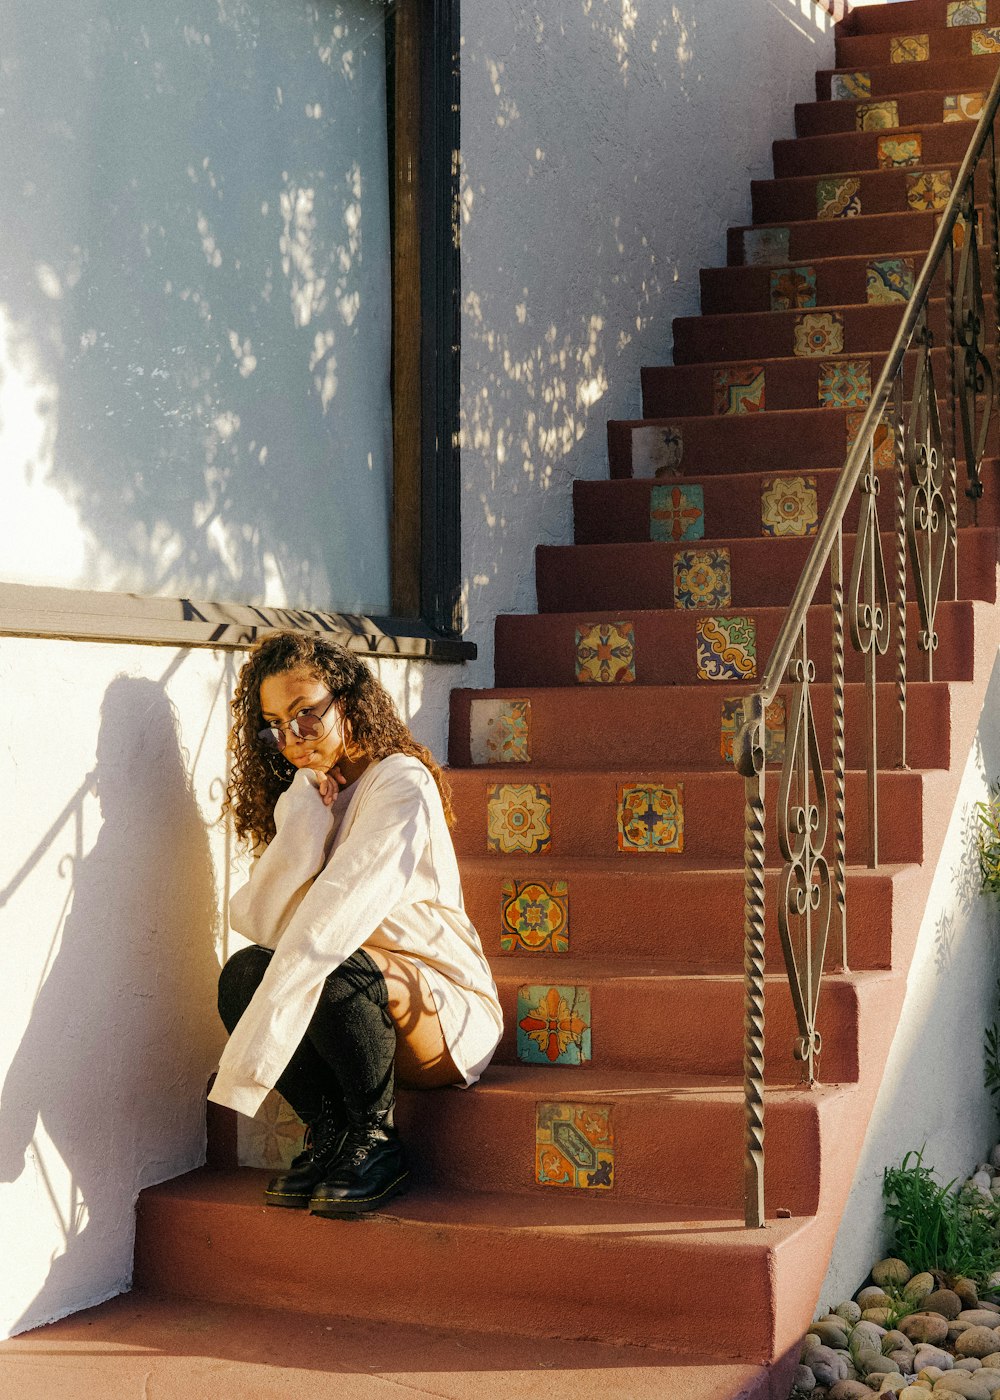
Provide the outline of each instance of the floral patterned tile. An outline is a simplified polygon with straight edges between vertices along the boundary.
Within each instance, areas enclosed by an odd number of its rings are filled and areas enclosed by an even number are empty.
[[[929,34],[924,34],[918,35],[896,36],[890,37],[890,59],[893,64],[927,61],[930,56]]]
[[[895,99],[876,102],[859,104],[856,110],[856,130],[869,132],[889,129],[899,127],[899,114],[898,103]]]
[[[678,473],[682,463],[684,447],[682,427],[673,425],[647,426],[633,428],[631,436],[632,450],[632,477],[638,479],[650,479],[659,476]]]
[[[809,313],[796,317],[794,327],[793,354],[798,357],[818,357],[828,354],[838,354],[844,352],[844,319],[841,313]]]
[[[973,30],[971,38],[971,55],[979,55],[1000,53],[1000,27],[990,27],[979,30]]]
[[[487,850],[502,854],[543,854],[551,848],[551,790],[548,784],[500,784],[487,788]]]
[[[785,753],[786,713],[785,699],[779,695],[765,710],[765,756],[767,763],[774,764],[783,762]],[[731,697],[722,700],[720,750],[723,760],[731,765],[734,761],[734,743],[736,734],[743,723],[743,700],[737,697]]]
[[[825,408],[860,408],[866,406],[871,396],[871,365],[869,361],[833,361],[821,363],[819,367],[818,388],[819,406]]]
[[[831,78],[831,100],[857,100],[871,97],[872,84],[870,72],[857,71],[848,73],[834,73]]]
[[[704,506],[704,493],[702,485],[686,483],[682,486],[659,485],[652,487],[650,501],[650,540],[676,543],[703,538],[705,525]]]
[[[896,135],[888,135],[880,136],[877,141],[877,162],[880,168],[885,169],[900,168],[919,164],[922,157],[922,138],[920,133],[903,133]]]
[[[713,411],[715,415],[733,416],[759,412],[765,409],[765,370],[763,366],[733,366],[715,369],[713,373]]]
[[[954,250],[959,251],[964,248],[967,235],[968,223],[963,215],[959,215],[953,227],[952,239]],[[983,247],[983,230],[982,209],[976,209],[975,224],[978,246]],[[939,215],[936,223],[936,227],[940,226],[943,215]]]
[[[818,505],[816,477],[795,475],[791,476],[765,478],[762,483],[761,506],[763,535],[773,537],[804,537],[816,534],[818,529]]]
[[[548,953],[561,954],[569,952],[569,883],[564,880],[534,881],[505,878],[501,886],[501,923],[500,946],[504,953]]]
[[[988,94],[983,91],[946,95],[943,100],[943,122],[968,121],[979,122]]]
[[[672,787],[643,784],[629,784],[618,787],[618,849],[624,853],[683,853],[684,842],[683,783]]]
[[[699,679],[708,680],[735,681],[754,679],[756,675],[756,622],[750,617],[711,617],[698,621],[696,632],[696,672]]]
[[[673,575],[674,607],[678,609],[727,608],[731,606],[731,561],[729,548],[681,551],[673,556]]]
[[[470,736],[472,764],[530,763],[530,734],[531,702],[527,699],[473,699],[470,708]]]
[[[750,266],[761,266],[783,264],[789,262],[790,229],[786,227],[767,227],[758,229],[744,229],[743,237],[744,264]]]
[[[869,261],[866,268],[866,291],[868,305],[882,305],[906,303],[911,297],[915,281],[915,265],[913,259],[888,258]]]
[[[775,311],[783,311],[815,307],[817,303],[817,276],[815,268],[811,266],[777,268],[770,273],[770,310]]]
[[[593,624],[576,630],[576,656],[575,669],[577,682],[583,684],[627,684],[636,680],[634,626],[631,622]]]
[[[888,425],[883,422],[876,428],[874,444],[874,463],[876,471],[893,471],[896,465],[893,435]],[[847,434],[846,449],[849,453],[858,435],[865,415],[863,411],[857,411],[846,414],[846,424]]]
[[[952,0],[947,6],[946,17],[946,27],[955,27],[986,24],[987,12],[986,0]]]
[[[517,1057],[524,1063],[541,1064],[580,1065],[591,1060],[591,1001],[589,988],[582,986],[555,986],[539,984],[519,987],[517,998]]]
[[[909,207],[920,211],[943,210],[951,196],[952,188],[952,173],[946,169],[937,171],[927,171],[906,176],[907,202]]]
[[[853,217],[861,214],[861,180],[857,177],[838,177],[833,179],[824,179],[817,182],[817,219],[827,219]]]
[[[611,1105],[551,1103],[538,1103],[536,1111],[535,1179],[538,1185],[569,1188],[611,1190],[614,1184],[614,1137]]]

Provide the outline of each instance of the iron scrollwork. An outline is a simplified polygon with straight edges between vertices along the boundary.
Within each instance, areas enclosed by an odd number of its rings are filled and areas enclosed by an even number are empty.
[[[982,466],[993,413],[995,393],[993,368],[986,354],[986,311],[981,272],[979,246],[979,220],[975,204],[974,183],[970,183],[964,200],[961,224],[964,234],[958,277],[959,294],[954,333],[964,359],[964,375],[960,387],[959,404],[968,481],[965,494],[975,501],[983,495]]]
[[[928,325],[925,307],[916,337],[920,345],[906,440],[906,456],[909,478],[906,514],[907,537],[921,626],[917,639],[919,648],[928,653],[928,679],[933,679],[933,654],[938,645],[936,618],[943,573],[949,546],[947,514],[944,491],[944,457],[941,428],[931,355],[933,336]]]

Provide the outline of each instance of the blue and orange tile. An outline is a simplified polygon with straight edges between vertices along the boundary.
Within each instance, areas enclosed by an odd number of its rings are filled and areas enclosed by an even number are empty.
[[[548,1102],[536,1104],[535,1180],[539,1185],[594,1190],[611,1190],[614,1184],[615,1158],[612,1110],[610,1105]]]
[[[749,617],[710,617],[699,620],[696,631],[696,672],[699,679],[717,681],[737,681],[754,679],[756,675],[756,627],[754,619]]]
[[[531,703],[528,699],[490,699],[473,699],[470,708],[470,743],[472,763],[478,765],[531,762],[530,741]]]
[[[818,403],[821,408],[855,409],[867,406],[871,396],[871,364],[868,360],[848,361],[822,362],[819,367],[818,386]]]
[[[569,886],[566,880],[518,880],[508,877],[501,885],[501,951],[507,953],[535,952],[561,954],[569,952]]]
[[[723,547],[699,550],[686,550],[675,553],[673,563],[673,591],[674,607],[678,609],[727,609],[732,603],[731,562],[730,549]]]
[[[870,72],[862,71],[836,73],[831,76],[831,100],[851,100],[855,101],[870,98],[872,94],[872,81]]]
[[[911,298],[915,282],[915,266],[913,258],[884,258],[868,261],[866,269],[866,288],[867,304],[874,305],[903,304]]]
[[[636,681],[634,628],[631,622],[599,623],[576,629],[576,646],[575,675],[579,684],[626,684]]]
[[[517,997],[517,1056],[522,1062],[531,1064],[576,1065],[587,1063],[591,1060],[591,1001],[589,987],[537,984],[519,987]]]
[[[785,758],[786,707],[784,698],[778,695],[765,712],[765,757],[768,764],[781,764]],[[731,765],[734,761],[734,743],[736,735],[743,722],[743,700],[737,697],[730,697],[722,700],[720,746],[721,758]]]
[[[713,414],[725,416],[737,416],[759,412],[765,410],[765,367],[758,365],[735,365],[714,369],[713,374]]]
[[[678,542],[703,538],[705,526],[703,487],[699,484],[684,483],[683,485],[659,485],[651,488],[650,505],[650,540],[665,542]]]
[[[817,218],[821,220],[854,217],[862,213],[860,177],[839,176],[834,178],[818,180],[816,190]]]
[[[684,848],[683,783],[670,787],[652,784],[623,784],[618,789],[618,848],[621,853],[682,853]]]
[[[783,311],[813,308],[817,303],[817,270],[811,266],[775,268],[770,275],[770,309],[774,311]]]

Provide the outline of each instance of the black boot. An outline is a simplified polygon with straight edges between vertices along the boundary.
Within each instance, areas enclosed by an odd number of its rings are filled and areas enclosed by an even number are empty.
[[[347,1128],[343,1107],[324,1098],[321,1111],[307,1126],[306,1144],[303,1151],[294,1158],[288,1171],[272,1179],[264,1191],[265,1203],[274,1206],[305,1209],[309,1207],[312,1194],[328,1174],[344,1145]]]
[[[405,1153],[390,1119],[392,1110],[370,1116],[349,1126],[344,1136],[341,1151],[313,1192],[309,1205],[311,1213],[327,1218],[353,1217],[379,1208],[406,1189],[409,1173]]]

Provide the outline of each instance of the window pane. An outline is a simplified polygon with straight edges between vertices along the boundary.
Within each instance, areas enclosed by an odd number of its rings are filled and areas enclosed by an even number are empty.
[[[389,189],[386,146],[385,5],[368,0],[5,0],[0,21],[0,67],[3,79],[0,199],[6,230],[0,249],[0,441],[7,494],[0,543],[0,577],[13,581],[325,608],[388,610],[391,477]]]

